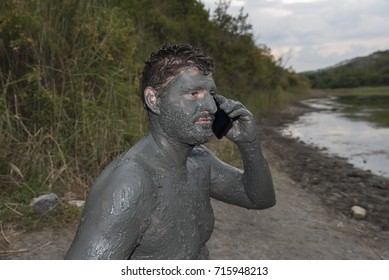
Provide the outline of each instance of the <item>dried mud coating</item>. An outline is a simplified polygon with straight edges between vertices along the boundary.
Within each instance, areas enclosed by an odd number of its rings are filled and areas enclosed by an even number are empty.
[[[253,117],[241,103],[216,96],[221,108],[230,116],[236,120],[227,137],[238,145],[241,152],[245,172],[222,162],[209,150],[201,145],[212,138],[212,120],[217,108],[214,99],[216,88],[211,73],[204,73],[195,67],[186,67],[171,81],[163,95],[157,95],[154,89],[148,86],[145,91],[145,101],[149,109],[150,131],[135,146],[112,162],[97,179],[91,190],[74,240],[67,254],[66,259],[209,259],[208,251],[205,244],[209,239],[214,228],[214,217],[210,201],[210,197],[229,203],[252,209],[261,209],[273,206],[275,202],[274,190],[269,169],[262,154]]]

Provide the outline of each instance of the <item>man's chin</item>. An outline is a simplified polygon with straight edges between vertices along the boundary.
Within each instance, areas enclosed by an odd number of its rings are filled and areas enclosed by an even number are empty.
[[[198,130],[194,133],[193,132],[192,137],[189,138],[193,141],[190,141],[192,145],[197,145],[204,144],[210,141],[213,135],[212,129],[210,128],[208,129],[204,129]]]
[[[212,139],[213,133],[211,129],[210,132],[206,134],[202,134],[201,137],[199,137],[197,138],[198,142],[198,144],[204,144],[208,142]]]

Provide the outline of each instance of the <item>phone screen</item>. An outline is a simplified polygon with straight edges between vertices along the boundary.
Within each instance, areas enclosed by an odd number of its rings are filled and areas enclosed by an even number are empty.
[[[215,114],[215,118],[212,127],[213,132],[218,139],[220,139],[227,134],[227,133],[232,126],[232,121],[224,111],[219,108],[219,103],[215,100],[217,107],[217,111]]]

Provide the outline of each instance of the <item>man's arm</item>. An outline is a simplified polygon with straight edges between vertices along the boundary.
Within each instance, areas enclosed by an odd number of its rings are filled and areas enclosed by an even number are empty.
[[[226,112],[232,120],[234,119],[233,126],[227,134],[226,137],[232,141],[238,146],[243,162],[244,172],[238,169],[224,163],[210,152],[209,157],[211,164],[211,196],[217,199],[233,204],[252,209],[264,209],[274,206],[276,202],[274,189],[270,171],[266,161],[263,156],[258,138],[256,126],[253,116],[241,103],[218,96],[216,98],[220,105],[220,108]]]
[[[68,259],[127,259],[139,243],[142,236],[147,227],[146,223],[151,212],[152,202],[152,194],[148,195],[148,190],[143,188],[149,184],[143,184],[146,177],[142,175],[141,170],[128,170],[128,164],[116,168],[112,168],[108,167],[98,179],[92,188],[87,201],[78,230],[71,246],[65,258]]]

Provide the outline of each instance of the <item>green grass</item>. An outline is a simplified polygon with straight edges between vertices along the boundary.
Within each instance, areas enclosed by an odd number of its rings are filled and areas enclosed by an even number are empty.
[[[353,88],[333,89],[328,89],[324,91],[329,95],[334,96],[354,95],[359,96],[380,95],[389,95],[389,86],[382,86],[378,87],[363,87]]]
[[[366,120],[380,127],[389,127],[389,87],[360,87],[362,88],[344,89],[336,89],[327,91],[328,94],[337,97],[337,101],[342,104],[347,105],[342,111],[350,118]],[[362,115],[356,114],[363,111],[368,113]]]
[[[310,92],[309,90],[298,89],[286,91],[279,88],[277,89],[266,91],[265,94],[252,94],[246,98],[243,102],[246,107],[257,117],[265,116],[272,113],[281,111],[286,106],[292,102],[303,98],[309,96]]]
[[[385,127],[389,128],[389,111],[384,111],[386,112],[379,112],[371,114],[372,115],[368,118],[370,122],[372,122],[376,124],[381,127]]]
[[[235,144],[224,137],[220,140],[215,137],[210,141],[210,142],[205,145],[212,150],[218,158],[225,162],[238,168],[243,168],[243,162],[242,164],[240,153],[238,148]]]
[[[22,202],[15,203],[8,201],[4,202],[6,203],[2,203],[2,207],[4,207],[1,212],[2,217],[1,222],[3,224],[7,224],[16,226],[31,230],[34,229],[34,230],[41,229],[45,227],[56,227],[60,228],[68,224],[73,224],[79,221],[81,214],[81,209],[64,202],[55,208],[42,215],[35,213],[31,207],[27,204],[21,203]]]

